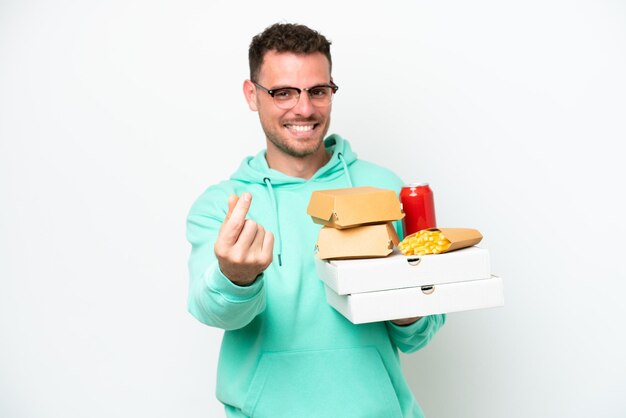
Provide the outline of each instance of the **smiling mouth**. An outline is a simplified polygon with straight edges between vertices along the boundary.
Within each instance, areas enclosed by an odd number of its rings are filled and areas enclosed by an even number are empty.
[[[283,125],[288,129],[297,132],[307,132],[312,130],[318,125],[316,124],[298,125],[288,124]]]

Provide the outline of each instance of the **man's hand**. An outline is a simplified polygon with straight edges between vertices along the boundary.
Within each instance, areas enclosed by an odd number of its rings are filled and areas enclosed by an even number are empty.
[[[252,199],[251,193],[243,192],[240,198],[235,195],[230,196],[228,202],[228,212],[223,222],[214,246],[214,250],[222,273],[236,285],[245,286],[250,284],[272,263],[274,238],[273,234],[252,220],[246,218]]]
[[[402,326],[407,326],[412,324],[416,322],[422,318],[423,317],[412,317],[414,318],[409,318],[394,320],[392,322],[397,325]]]

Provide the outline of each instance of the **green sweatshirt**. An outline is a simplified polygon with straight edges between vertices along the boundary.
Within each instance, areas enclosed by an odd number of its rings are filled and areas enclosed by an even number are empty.
[[[224,329],[217,374],[217,398],[225,405],[228,416],[265,418],[295,417],[336,418],[367,417],[377,418],[423,417],[422,410],[416,402],[402,373],[398,351],[413,352],[425,346],[445,321],[445,315],[426,316],[414,324],[402,327],[389,322],[354,325],[326,303],[323,282],[317,277],[314,262],[314,248],[320,227],[311,220],[306,211],[311,194],[315,190],[368,185],[399,191],[403,183],[397,176],[385,168],[357,159],[348,142],[337,135],[330,135],[324,144],[332,155],[330,161],[308,180],[291,177],[268,167],[264,151],[245,159],[231,178],[207,189],[192,206],[187,221],[187,237],[192,246],[189,262],[190,275],[188,309],[201,323]],[[251,286],[241,287],[230,282],[220,271],[212,248],[227,210],[227,201],[230,194],[240,195],[245,190],[254,196],[247,216],[275,234],[273,263]]]

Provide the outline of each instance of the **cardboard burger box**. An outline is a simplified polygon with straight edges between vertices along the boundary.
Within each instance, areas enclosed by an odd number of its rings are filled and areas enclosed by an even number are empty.
[[[503,305],[503,287],[501,278],[491,275],[488,249],[473,246],[445,253],[420,256],[405,256],[396,250],[389,257],[372,259],[330,260],[316,260],[317,274],[325,284],[327,302],[348,319],[355,324],[469,310],[499,306]]]
[[[394,248],[399,242],[399,238],[392,223],[388,222],[386,223],[361,226],[341,230],[330,227],[324,227],[320,230],[316,247],[316,254],[319,259],[340,259],[382,257],[391,254]]]
[[[404,216],[399,199],[393,190],[366,186],[340,189],[321,190],[313,192],[306,212],[311,216],[314,222],[337,229],[344,229],[362,225],[388,222],[402,219]]]
[[[319,232],[316,248],[316,256],[321,259],[340,259],[382,257],[389,255],[400,241],[391,221],[399,220],[404,217],[398,197],[395,191],[367,186],[341,189],[322,190],[313,192],[306,212],[311,216],[314,222],[324,225]]]

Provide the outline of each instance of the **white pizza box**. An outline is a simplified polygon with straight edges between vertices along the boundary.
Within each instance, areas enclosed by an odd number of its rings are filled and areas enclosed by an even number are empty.
[[[495,276],[485,279],[475,280],[424,286],[342,295],[338,295],[330,286],[325,286],[327,302],[335,309],[353,323],[358,324],[432,315],[502,306],[504,303],[502,278]]]
[[[421,286],[491,278],[491,273],[489,251],[484,248],[473,246],[447,253],[418,256],[405,256],[396,249],[390,256],[379,258],[336,260],[320,260],[316,258],[316,267],[319,278],[339,295]]]

